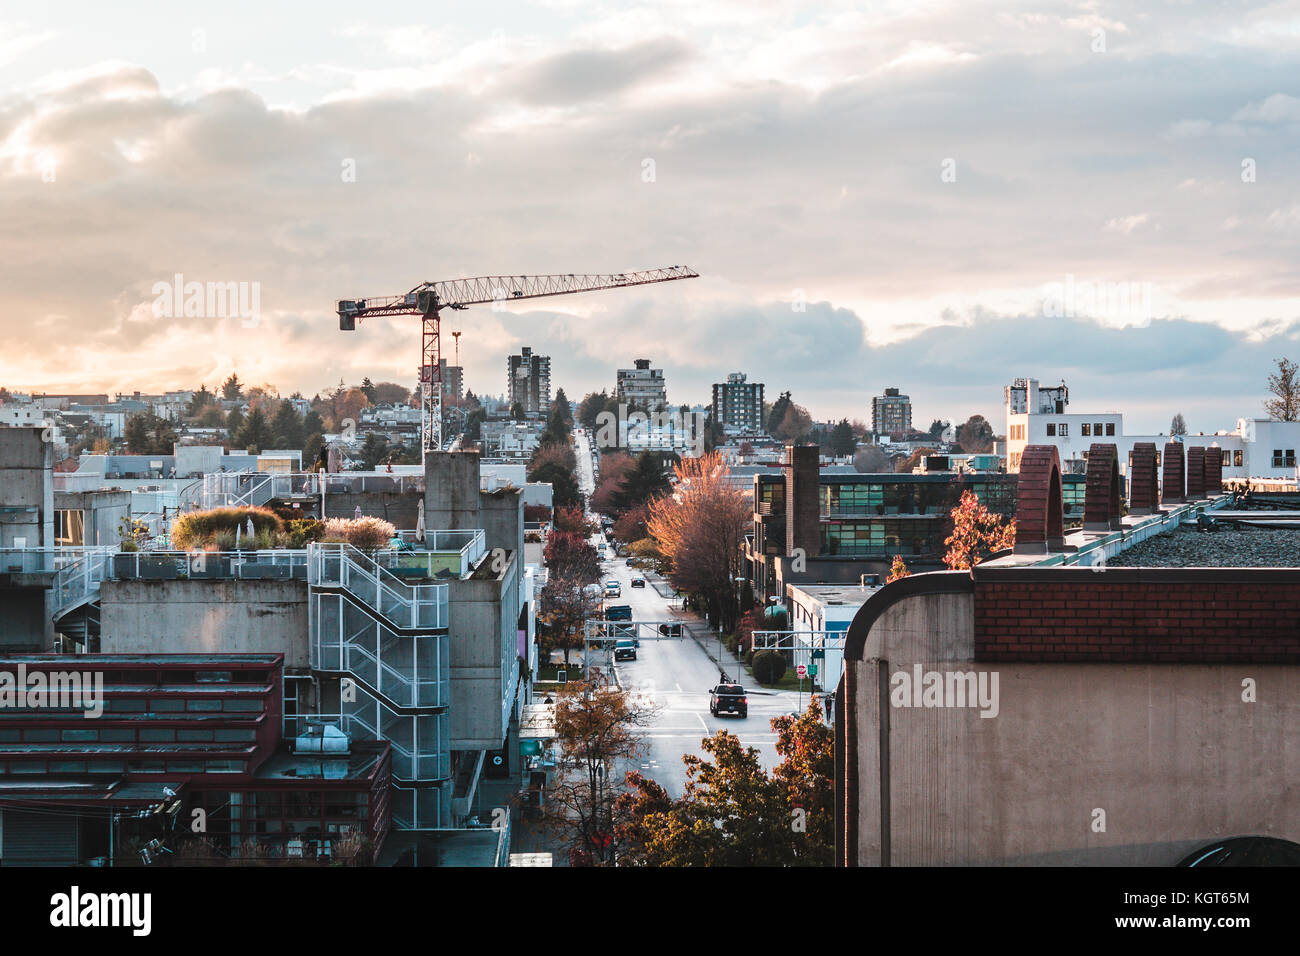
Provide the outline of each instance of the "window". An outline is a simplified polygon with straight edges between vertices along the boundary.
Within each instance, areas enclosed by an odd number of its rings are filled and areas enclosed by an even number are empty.
[[[1056,434],[1056,427],[1054,423],[1048,423],[1046,426],[1046,435],[1053,438]]]
[[[1081,436],[1085,437],[1089,437],[1091,434],[1091,428],[1090,424],[1086,423],[1082,423],[1081,428]],[[1097,433],[1100,434],[1100,426]]]
[[[1243,451],[1237,450],[1233,452],[1234,462],[1234,467],[1243,467]]]
[[[1106,436],[1115,436],[1115,423],[1106,423]]]
[[[1068,437],[1068,423],[1060,423],[1058,427],[1058,435],[1061,437]]]
[[[1273,467],[1281,467],[1283,462],[1282,449],[1273,449],[1272,462]]]
[[[1295,466],[1296,462],[1295,449],[1287,449],[1285,453],[1285,466]]]
[[[65,547],[79,547],[84,545],[84,515],[81,509],[75,510],[56,510],[56,546]]]
[[[1094,424],[1094,429],[1093,434],[1098,437],[1102,436],[1103,432],[1103,423],[1098,422]]]
[[[1222,456],[1222,463],[1223,467],[1231,467],[1232,454],[1229,450],[1224,450]]]

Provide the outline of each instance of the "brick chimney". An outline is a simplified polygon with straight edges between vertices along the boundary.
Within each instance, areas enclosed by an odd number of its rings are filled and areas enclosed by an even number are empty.
[[[819,447],[815,445],[786,446],[785,475],[786,515],[786,555],[793,555],[796,548],[802,548],[808,557],[816,557],[821,551],[819,488]]]

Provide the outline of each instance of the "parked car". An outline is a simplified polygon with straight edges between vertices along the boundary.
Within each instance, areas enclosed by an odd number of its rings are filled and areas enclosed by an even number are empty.
[[[605,583],[605,597],[621,597],[621,584],[615,580],[611,580],[606,582]]]
[[[631,640],[620,640],[615,644],[614,653],[614,657],[615,661],[630,660],[637,660],[637,652],[635,642]]]
[[[632,610],[630,605],[612,605],[606,607],[604,616],[606,621],[632,621]]]
[[[742,718],[747,718],[747,697],[743,686],[736,684],[719,684],[710,689],[710,703],[709,707],[711,715],[718,716],[722,713],[733,713]]]
[[[645,579],[639,576],[635,576],[631,579],[630,586],[633,588],[645,588],[646,584]]]

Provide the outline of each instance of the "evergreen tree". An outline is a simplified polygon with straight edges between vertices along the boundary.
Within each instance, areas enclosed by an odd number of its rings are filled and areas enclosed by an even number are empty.
[[[274,447],[282,449],[300,449],[305,439],[303,420],[289,400],[281,400],[270,425],[270,430],[273,437]]]
[[[226,400],[232,401],[241,398],[243,385],[239,380],[237,374],[233,373],[225,380],[222,386],[222,397]]]

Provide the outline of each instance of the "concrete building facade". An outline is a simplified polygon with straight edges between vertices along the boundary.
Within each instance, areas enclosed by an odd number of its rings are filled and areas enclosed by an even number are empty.
[[[668,405],[663,369],[651,368],[650,359],[635,359],[633,368],[617,369],[615,392],[618,402],[652,414],[662,413]]]
[[[534,354],[530,347],[523,347],[520,354],[509,356],[507,362],[507,408],[519,403],[527,416],[545,416],[549,413],[551,400],[551,357]]]
[[[912,410],[909,396],[901,394],[900,389],[896,387],[888,387],[881,396],[874,397],[872,401],[872,431],[878,434],[908,433],[912,427]]]

